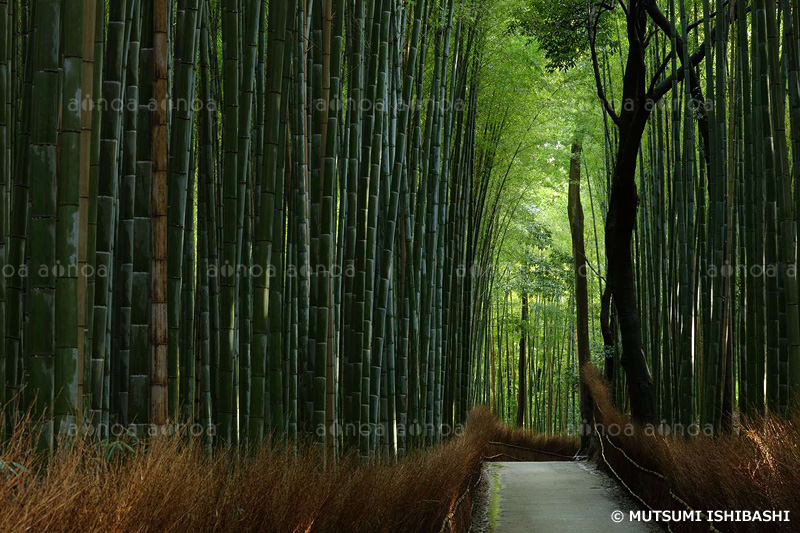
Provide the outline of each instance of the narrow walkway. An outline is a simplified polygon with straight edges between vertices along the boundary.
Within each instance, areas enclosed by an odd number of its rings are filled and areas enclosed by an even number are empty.
[[[632,503],[609,478],[588,463],[568,462],[502,462],[489,464],[486,472],[489,478],[488,513],[489,531],[500,533],[553,533],[583,531],[637,532],[661,531],[657,527],[643,523],[629,521],[629,511],[635,508]],[[616,511],[622,511],[624,519],[619,522],[612,520],[612,514]]]

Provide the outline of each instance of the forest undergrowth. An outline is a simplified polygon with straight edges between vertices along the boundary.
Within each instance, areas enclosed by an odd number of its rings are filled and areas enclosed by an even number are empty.
[[[113,531],[252,531],[413,532],[468,531],[471,518],[472,499],[484,459],[510,460],[489,449],[492,442],[514,445],[509,455],[536,449],[553,454],[543,460],[576,453],[578,444],[575,438],[537,436],[505,426],[485,407],[472,410],[464,434],[433,448],[416,452],[400,460],[366,464],[353,455],[342,459],[334,466],[323,469],[321,455],[314,447],[302,446],[265,449],[251,457],[224,450],[209,457],[200,442],[190,442],[180,437],[161,437],[148,442],[92,444],[88,439],[59,448],[45,467],[23,431],[18,431],[0,450],[0,531],[106,532]]]
[[[595,367],[588,367],[584,372],[594,403],[596,426],[604,436],[592,440],[592,452],[600,467],[654,510],[689,511],[788,511],[788,521],[715,521],[714,527],[723,532],[784,531],[797,531],[797,523],[800,519],[800,500],[797,493],[800,480],[800,416],[786,418],[776,415],[739,420],[733,431],[712,436],[703,434],[693,437],[667,435],[655,428],[628,426],[629,420],[614,409],[608,385]],[[671,522],[670,529],[676,532],[709,531],[709,522]]]
[[[418,451],[398,461],[381,460],[369,465],[353,454],[324,469],[318,449],[303,445],[266,448],[253,455],[221,450],[210,456],[200,442],[178,437],[155,438],[148,441],[92,443],[88,438],[60,447],[46,463],[31,446],[24,422],[0,450],[0,531],[281,531],[416,532],[467,531],[471,520],[473,498],[484,460],[568,460],[578,451],[577,437],[536,435],[503,423],[484,406],[471,410],[464,434],[433,448]],[[613,408],[607,383],[595,369],[584,372],[595,404],[595,423],[604,436],[592,440],[591,453],[601,468],[654,510],[789,510],[789,519],[800,516],[796,487],[800,484],[800,420],[774,416],[740,421],[733,433],[707,437],[663,436],[635,425]],[[792,522],[730,522],[714,524],[721,531],[792,531]],[[672,522],[672,531],[708,531],[708,523]]]

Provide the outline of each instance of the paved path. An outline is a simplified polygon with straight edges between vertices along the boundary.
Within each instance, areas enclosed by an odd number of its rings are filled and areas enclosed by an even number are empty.
[[[611,480],[588,464],[580,462],[502,462],[488,464],[487,474],[489,478],[487,519],[490,531],[497,533],[551,533],[589,531],[645,533],[654,531],[653,527],[642,523],[628,521],[628,511],[634,508],[631,502]],[[624,520],[619,523],[612,521],[612,513],[620,509],[624,514]]]

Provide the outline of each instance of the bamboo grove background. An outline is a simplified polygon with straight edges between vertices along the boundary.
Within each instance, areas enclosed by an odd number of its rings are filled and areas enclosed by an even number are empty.
[[[760,1],[728,5],[670,5],[670,16],[683,31],[683,40],[705,54],[705,64],[696,66],[697,76],[702,77],[705,100],[701,107],[688,91],[673,88],[669,105],[657,110],[649,128],[642,170],[643,213],[638,230],[639,248],[640,304],[650,323],[643,331],[652,352],[660,394],[661,416],[686,422],[698,417],[705,423],[730,426],[735,401],[742,413],[785,413],[800,382],[800,360],[797,352],[798,326],[796,265],[799,167],[796,160],[800,127],[798,81],[798,9],[790,2]],[[675,44],[665,40],[652,47],[653,65],[665,62]],[[704,21],[693,32],[689,22],[691,15]]]
[[[651,360],[658,399],[659,418],[688,424],[695,420],[715,428],[731,429],[737,409],[742,415],[785,414],[796,401],[800,383],[800,317],[798,313],[797,256],[797,225],[800,207],[800,166],[796,158],[800,145],[800,94],[798,90],[799,12],[795,2],[767,0],[710,3],[670,2],[667,13],[689,45],[678,51],[675,37],[654,42],[649,51],[651,68],[681,69],[678,54],[683,52],[683,69],[693,69],[702,92],[692,95],[688,84],[673,86],[669,100],[655,110],[646,133],[640,176],[641,213],[636,233],[638,297],[643,319],[642,331]],[[690,60],[689,53],[706,56],[703,64]]]
[[[797,266],[797,225],[800,206],[800,166],[795,156],[800,148],[800,95],[797,78],[800,37],[797,32],[800,13],[795,2],[769,0],[721,2],[677,0],[661,4],[665,23],[676,29],[670,35],[656,31],[657,23],[650,22],[652,39],[646,47],[646,65],[655,87],[663,85],[663,99],[654,103],[644,137],[638,166],[639,214],[634,239],[638,307],[641,314],[643,345],[653,376],[658,421],[688,425],[697,422],[713,430],[730,430],[739,416],[786,415],[796,401],[800,378]],[[610,99],[619,105],[621,56],[607,46],[600,58],[602,80]],[[624,406],[624,372],[607,369],[615,384],[617,403]],[[608,145],[614,147],[616,131],[606,114]],[[617,366],[620,358],[614,342],[606,342]],[[607,169],[614,165],[609,151]]]
[[[139,435],[180,422],[201,430],[209,446],[311,440],[333,457],[354,449],[365,457],[402,455],[414,447],[435,444],[453,432],[474,403],[488,404],[504,419],[548,433],[568,431],[579,422],[580,325],[574,268],[578,256],[587,264],[589,353],[612,383],[617,407],[629,410],[619,319],[608,289],[604,231],[620,133],[610,110],[623,108],[627,12],[612,4],[496,0],[484,6],[464,0],[377,1],[133,0],[118,2],[0,1],[0,168],[2,172],[2,377],[6,434],[29,412],[45,449],[70,428],[90,429],[103,440],[117,423]],[[800,115],[798,10],[791,1],[674,1],[640,5],[664,17],[646,18],[644,63],[656,98],[642,137],[636,175],[639,203],[632,244],[643,351],[653,382],[657,421],[729,429],[740,415],[787,413],[800,377],[796,271]],[[566,203],[567,181],[578,185],[586,217],[584,253],[571,249]],[[596,77],[610,106],[597,103]]]
[[[515,6],[510,32],[533,37],[543,46],[549,70],[574,72],[578,79],[592,78],[593,61],[597,66],[597,84],[610,105],[600,104],[599,123],[592,112],[577,118],[575,127],[590,131],[586,143],[601,143],[601,154],[582,158],[583,203],[587,211],[585,255],[590,296],[591,357],[611,382],[617,408],[629,410],[619,319],[613,298],[608,298],[602,225],[607,216],[620,134],[610,110],[625,110],[625,68],[631,49],[626,27],[632,12],[641,13],[647,100],[650,110],[636,164],[638,209],[632,244],[635,282],[643,351],[652,379],[655,398],[654,421],[685,432],[695,423],[699,432],[730,431],[741,419],[761,415],[784,416],[794,411],[800,379],[797,265],[800,169],[795,155],[800,151],[800,88],[798,76],[800,9],[792,0],[719,1],[685,0],[617,3],[550,3],[533,0]],[[577,427],[580,422],[577,394],[575,305],[569,257],[560,257],[566,237],[557,235],[551,217],[538,212],[528,215],[513,244],[527,251],[513,257],[515,269],[500,272],[495,282],[488,334],[495,348],[484,347],[490,363],[480,397],[504,418],[549,433]],[[566,143],[572,138],[572,131],[559,137]]]
[[[489,303],[490,266],[503,186],[495,181],[492,160],[497,144],[478,113],[484,37],[480,5],[460,0],[287,0],[15,0],[0,3],[0,152],[2,224],[0,254],[5,275],[0,286],[0,381],[6,404],[3,423],[8,433],[25,413],[34,420],[40,448],[51,449],[61,435],[84,429],[107,439],[117,425],[141,436],[182,423],[201,428],[207,443],[245,446],[297,438],[315,441],[332,456],[357,447],[362,456],[389,455],[438,442],[463,421],[474,399],[475,367],[484,332],[475,318]]]

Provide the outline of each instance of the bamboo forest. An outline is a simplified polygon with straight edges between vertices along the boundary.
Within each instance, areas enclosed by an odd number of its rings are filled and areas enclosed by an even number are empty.
[[[800,519],[800,108],[800,1],[785,0],[0,0],[0,531],[564,532],[593,527],[603,531],[794,532]]]

